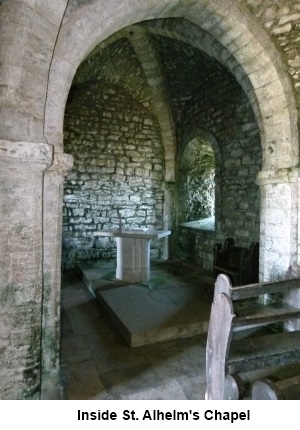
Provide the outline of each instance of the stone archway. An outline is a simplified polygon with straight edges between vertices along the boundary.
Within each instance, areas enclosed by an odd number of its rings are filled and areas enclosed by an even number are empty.
[[[220,168],[222,160],[220,149],[217,141],[215,137],[209,132],[205,130],[196,127],[191,130],[185,130],[185,133],[182,137],[182,144],[178,152],[177,157],[177,166],[181,165],[184,155],[189,145],[195,140],[204,142],[212,148],[214,154],[215,164],[214,192],[215,196],[214,208],[214,213],[215,219],[218,219],[218,212],[220,204]],[[179,167],[177,167],[177,171]]]
[[[297,234],[297,208],[293,200],[297,187],[299,157],[295,102],[290,84],[279,54],[268,35],[259,26],[245,8],[240,4],[227,0],[221,3],[216,0],[207,0],[180,2],[176,0],[148,1],[127,0],[127,1],[114,0],[99,3],[91,1],[72,10],[68,9],[59,32],[51,64],[46,99],[44,133],[48,141],[55,149],[55,160],[60,158],[63,151],[63,123],[65,106],[71,84],[77,68],[84,59],[99,43],[123,28],[142,22],[162,18],[182,18],[206,32],[202,40],[206,50],[228,67],[246,92],[253,107],[260,130],[261,143],[263,151],[263,169],[258,178],[258,182],[261,188],[261,234],[260,275],[262,280],[272,279],[283,274],[291,261],[296,258],[297,248],[295,238]],[[55,278],[58,274],[49,268],[44,275],[52,284],[58,284]],[[284,192],[285,197],[275,217],[273,215]],[[276,254],[279,263],[274,267],[273,258]],[[281,225],[284,220],[286,228],[283,233]],[[44,230],[46,235],[49,227],[45,223]],[[59,222],[57,211],[53,216]],[[49,191],[45,188],[44,193],[46,197]],[[53,261],[53,265],[58,266],[58,261]],[[272,241],[272,248],[268,245]]]
[[[278,182],[282,180],[287,188],[286,192],[291,196],[296,192],[294,179],[298,172],[293,170],[298,166],[298,144],[295,105],[291,87],[279,54],[269,37],[243,6],[228,0],[223,2],[212,1],[186,2],[182,3],[175,0],[158,2],[149,1],[139,2],[132,0],[126,2],[116,1],[101,3],[91,2],[74,10],[67,15],[59,33],[50,71],[45,114],[45,135],[50,143],[54,145],[56,152],[63,152],[62,133],[64,108],[72,80],[78,66],[88,53],[101,41],[120,29],[138,22],[159,18],[182,17],[204,30],[226,50],[220,51],[220,56],[226,57],[226,64],[233,62],[232,72],[239,81],[246,75],[247,94],[252,103],[260,129],[261,141],[263,152],[263,171],[259,176],[258,182],[262,188],[262,196],[266,195],[265,190],[271,186],[273,195],[277,194]],[[286,269],[290,261],[296,258],[296,244],[291,238],[296,236],[295,209],[290,201],[283,209],[279,221],[280,225],[285,218],[290,220],[286,225],[288,232],[283,235],[274,226],[274,219],[268,212],[274,207],[275,201],[269,202],[271,194],[267,193],[268,204],[262,197],[261,279],[269,279]],[[269,263],[270,257],[265,239],[273,236],[276,229],[276,253],[285,262],[274,270]],[[282,169],[289,169],[287,176]]]
[[[194,222],[209,218],[214,217],[215,213],[215,184],[214,180],[215,174],[215,159],[212,147],[208,141],[196,137],[189,142],[183,154],[177,176],[177,182],[178,194],[177,201],[180,202],[180,210],[177,210],[177,218],[182,222]]]
[[[129,25],[150,19],[176,17],[184,18],[209,33],[227,52],[226,62],[235,61],[235,68],[232,72],[238,80],[239,76],[246,75],[252,86],[249,90],[249,97],[256,101],[260,115],[257,119],[261,126],[261,135],[262,145],[265,150],[263,167],[273,169],[288,167],[298,164],[298,151],[295,106],[291,87],[279,54],[268,35],[258,25],[244,7],[228,0],[221,3],[214,1],[202,1],[182,4],[175,0],[159,2],[139,2],[132,0],[125,2],[116,0],[102,5],[92,2],[76,10],[67,18],[60,31],[50,70],[49,85],[47,95],[45,123],[45,133],[49,142],[55,145],[57,151],[60,151],[62,143],[62,128],[64,108],[71,83],[78,66],[85,57],[98,43],[117,31]],[[220,52],[220,56],[226,56],[226,52]],[[273,152],[268,145],[272,143]],[[269,117],[277,120],[272,122]]]

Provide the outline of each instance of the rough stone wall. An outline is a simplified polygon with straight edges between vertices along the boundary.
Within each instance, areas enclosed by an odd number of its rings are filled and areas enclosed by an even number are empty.
[[[213,262],[213,248],[215,241],[215,231],[203,230],[187,227],[180,226],[175,228],[172,232],[172,249],[175,256],[191,265],[209,272],[212,272]]]
[[[241,0],[249,9],[253,15],[257,18],[281,49],[282,54],[285,58],[288,65],[288,72],[292,78],[296,94],[298,109],[300,105],[300,38],[299,34],[300,26],[300,2],[296,0]]]
[[[177,230],[179,236],[174,238],[173,248],[179,258],[188,259],[193,258],[206,269],[211,269],[213,243],[217,241],[223,242],[226,237],[230,236],[234,238],[239,245],[248,246],[253,241],[259,241],[259,189],[255,182],[257,174],[261,167],[261,150],[258,127],[247,98],[234,78],[229,73],[212,76],[186,107],[180,134],[180,144],[185,145],[185,132],[198,128],[202,129],[215,137],[219,145],[221,162],[216,170],[216,182],[220,188],[216,198],[216,230],[213,236],[211,232],[201,233],[201,240],[199,240],[200,235],[192,229],[188,240],[193,242],[193,247],[176,245],[186,243],[186,228]],[[192,258],[190,249],[191,249],[198,255]],[[180,194],[178,200],[178,207],[180,210]],[[196,238],[191,239],[195,234]],[[207,241],[211,242],[207,246]]]
[[[157,123],[152,114],[134,99],[118,87],[100,82],[95,82],[73,88],[65,114],[65,150],[74,156],[74,168],[67,178],[65,185],[63,229],[63,265],[66,270],[74,267],[78,261],[94,258],[105,259],[114,259],[116,255],[115,241],[108,238],[94,238],[93,232],[104,229],[119,228],[119,215],[121,216],[122,227],[126,229],[143,227],[161,229],[163,225],[163,194],[162,189],[163,167],[163,157],[161,141]],[[162,251],[162,241],[153,241],[151,258],[160,258]]]

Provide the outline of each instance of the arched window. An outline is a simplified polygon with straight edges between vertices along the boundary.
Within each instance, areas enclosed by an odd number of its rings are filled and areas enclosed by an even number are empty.
[[[178,218],[181,225],[189,226],[195,228],[214,229],[215,203],[215,175],[216,165],[214,151],[211,144],[205,139],[198,137],[194,137],[187,145],[183,153],[179,168],[178,185]]]

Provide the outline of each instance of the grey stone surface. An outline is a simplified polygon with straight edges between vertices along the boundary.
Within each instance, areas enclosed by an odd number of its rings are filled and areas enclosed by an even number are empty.
[[[90,263],[87,267],[83,263],[80,267],[88,288],[97,299],[128,344],[133,347],[155,343],[168,340],[194,336],[207,332],[211,301],[211,297],[206,295],[205,288],[194,279],[181,280],[174,274],[167,263],[160,266],[154,265],[151,269],[151,278],[148,284],[137,284],[124,283],[120,287],[120,282],[112,282],[107,285],[107,275],[103,274],[112,265],[107,263],[94,265]],[[99,272],[96,280],[95,270]]]
[[[205,336],[194,336],[131,348],[124,340],[93,296],[88,293],[85,285],[76,272],[63,275],[62,334],[62,354],[61,373],[65,399],[161,400],[197,400],[204,399],[205,385]],[[174,272],[172,276],[172,282],[176,280],[181,284],[185,278],[187,287],[191,278],[191,270],[179,269],[174,265]],[[98,271],[102,266],[103,274],[103,279],[111,276],[111,264],[98,264]],[[162,289],[169,289],[169,284],[160,283]],[[91,263],[89,271],[96,270]],[[166,270],[160,270],[161,277]]]
[[[78,261],[91,258],[114,259],[116,255],[116,246],[114,241],[91,236],[93,232],[103,229],[118,228],[120,214],[123,229],[142,227],[159,229],[163,227],[163,212],[157,205],[163,201],[162,181],[163,159],[162,148],[157,123],[151,113],[124,91],[120,92],[120,88],[112,85],[95,82],[87,86],[81,87],[71,93],[70,102],[66,109],[65,130],[65,150],[74,156],[74,168],[67,178],[65,186],[64,213],[63,254],[64,268],[71,269]],[[162,252],[162,243],[153,241],[152,256],[159,257]],[[154,163],[162,169],[156,172],[157,177],[149,177],[154,170]],[[90,110],[91,103],[95,106]]]

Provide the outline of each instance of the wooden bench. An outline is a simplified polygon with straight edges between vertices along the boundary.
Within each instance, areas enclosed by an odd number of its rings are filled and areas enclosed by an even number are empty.
[[[226,238],[223,248],[220,243],[216,243],[214,247],[214,264],[213,269],[215,278],[222,273],[228,275],[234,285],[243,285],[258,282],[259,262],[259,242],[252,242],[249,248],[238,246],[235,243],[233,238]]]
[[[271,324],[285,321],[290,329],[297,326],[300,316],[300,306],[293,306],[297,292],[299,297],[300,279],[293,279],[233,287],[228,276],[222,274],[217,277],[210,317],[206,351],[206,378],[207,382],[206,399],[210,400],[217,399],[231,399],[230,395],[226,391],[226,380],[232,376],[244,372],[254,371],[260,369],[300,362],[300,330],[282,332],[272,329],[269,334],[248,337],[244,334],[259,328],[269,328]],[[267,305],[261,304],[256,299],[263,295],[270,297],[275,294],[277,299]],[[280,302],[278,298],[279,293],[283,293]]]

